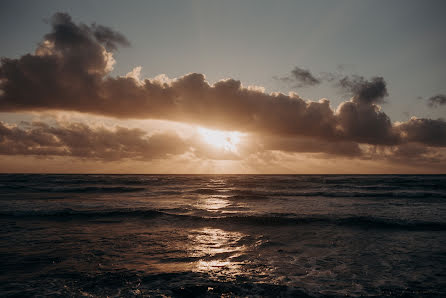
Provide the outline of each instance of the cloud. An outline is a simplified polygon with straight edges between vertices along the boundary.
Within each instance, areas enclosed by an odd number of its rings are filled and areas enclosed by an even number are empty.
[[[223,129],[251,131],[263,131],[284,134],[306,134],[327,135],[334,134],[334,117],[327,101],[308,103],[295,94],[287,95],[277,93],[267,94],[261,90],[242,86],[240,81],[229,79],[219,81],[212,85],[207,82],[202,74],[194,73],[172,80],[151,79],[140,80],[135,77],[137,70],[125,77],[113,77],[107,76],[114,62],[112,54],[105,48],[114,49],[120,44],[126,44],[122,38],[116,38],[117,34],[102,34],[104,29],[100,30],[101,34],[97,38],[98,26],[75,25],[67,14],[58,14],[53,17],[52,32],[47,35],[34,54],[27,54],[18,59],[3,58],[0,68],[0,110],[6,112],[59,110],[74,111],[120,118],[161,119],[192,123]]]
[[[295,137],[265,136],[259,136],[258,138],[263,146],[262,147],[263,150],[272,150],[288,152],[311,153],[321,153],[331,155],[351,157],[359,157],[363,154],[358,144],[358,143],[347,141],[337,141],[331,142],[320,138],[302,137],[297,138]]]
[[[403,143],[397,146],[367,146],[362,148],[363,155],[361,157],[362,160],[380,161],[397,164],[401,166],[407,166],[418,167],[418,172],[428,172],[433,169],[440,170],[439,172],[443,172],[446,165],[446,148],[432,147],[416,142],[409,142],[407,143]]]
[[[403,133],[404,139],[408,142],[415,142],[423,144],[430,146],[439,147],[446,147],[446,122],[440,119],[435,120],[431,119],[427,119],[412,117],[409,121],[399,124],[398,129]]]
[[[413,131],[412,126],[417,126],[419,130],[416,135],[407,135],[405,141],[397,145],[362,145],[353,141],[332,141],[321,138],[311,137],[288,137],[273,135],[244,135],[234,152],[208,143],[198,134],[193,134],[187,137],[181,137],[170,131],[163,131],[150,134],[140,129],[133,129],[117,126],[109,128],[92,124],[72,123],[60,121],[52,125],[41,122],[28,123],[24,122],[18,125],[12,125],[0,122],[0,156],[27,156],[53,160],[62,157],[80,161],[107,162],[125,162],[134,161],[149,162],[162,160],[171,161],[181,159],[185,162],[199,164],[205,162],[231,161],[243,164],[256,160],[261,164],[277,164],[293,158],[298,159],[327,160],[334,157],[346,160],[372,160],[378,163],[387,162],[409,165],[426,166],[438,168],[446,163],[446,148],[443,143],[431,143],[431,147],[424,144],[431,141],[424,139],[418,139],[426,129],[430,131],[429,124],[413,119],[408,127],[399,127],[403,131]],[[281,159],[274,161],[271,157],[288,156],[286,160]],[[292,167],[285,167],[292,172]]]
[[[320,85],[318,84],[322,83],[322,79],[316,78],[309,70],[302,68],[296,66],[293,70],[292,70],[290,75],[285,77],[277,78],[275,78],[284,82],[293,84],[293,87],[298,87],[296,88],[311,86]]]
[[[59,110],[80,112],[124,119],[159,119],[196,124],[217,129],[241,131],[266,136],[273,135],[283,139],[264,143],[269,150],[299,151],[360,156],[359,145],[364,144],[375,146],[399,146],[412,143],[435,147],[446,147],[444,120],[414,119],[395,125],[379,106],[388,94],[386,81],[381,77],[365,78],[361,76],[345,76],[339,79],[337,85],[350,95],[351,99],[340,104],[336,110],[331,109],[329,100],[305,101],[296,94],[266,93],[260,88],[244,87],[239,80],[225,79],[210,85],[203,74],[193,73],[173,79],[162,76],[152,79],[140,79],[140,66],[122,77],[111,77],[109,74],[115,62],[113,52],[120,46],[129,46],[129,42],[121,33],[100,25],[75,24],[69,15],[60,13],[54,15],[51,21],[52,31],[46,35],[34,54],[27,54],[17,59],[2,58],[0,68],[0,111],[6,112]],[[17,144],[23,144],[14,149],[19,154],[37,154],[46,150],[53,154],[68,154],[96,158],[126,158],[133,155],[143,159],[158,157],[162,148],[168,154],[177,154],[170,146],[181,153],[186,150],[181,140],[173,137],[152,140],[141,132],[122,128],[115,131],[99,130],[78,126],[65,125],[64,131],[33,127],[26,130],[15,128]],[[296,68],[292,72],[294,79],[307,84],[318,84],[322,81],[307,70]],[[98,141],[106,142],[104,135],[115,141],[108,152]],[[12,131],[3,125],[3,140],[7,140]],[[78,136],[78,144],[93,144],[83,149],[70,140]],[[206,152],[195,142],[196,153]],[[4,145],[3,152],[10,152],[8,146]],[[33,138],[38,138],[37,147],[32,142]],[[31,144],[22,143],[18,135]],[[118,136],[124,141],[130,143],[119,143]]]
[[[339,80],[338,85],[341,88],[352,96],[354,101],[359,103],[370,104],[384,103],[384,98],[389,95],[388,94],[385,80],[381,77],[373,77],[372,79],[368,80],[361,76],[354,75],[352,76],[346,76]]]
[[[148,160],[163,158],[184,153],[189,150],[189,144],[177,135],[173,133],[159,133],[147,136],[145,132],[139,129],[131,129],[120,127],[109,129],[102,127],[94,128],[81,123],[63,123],[56,127],[40,122],[21,125],[24,127],[13,126],[0,122],[0,155],[9,155],[62,156],[113,161],[125,159]]]
[[[258,150],[264,150],[247,142],[242,136],[234,151],[222,146],[215,146],[209,143],[198,133],[193,133],[185,137],[181,137],[176,133],[168,129],[164,131],[158,131],[149,135],[146,131],[135,128],[131,129],[119,126],[109,128],[92,124],[88,125],[84,123],[59,121],[52,125],[44,122],[23,122],[17,126],[0,122],[0,155],[31,155],[43,157],[65,156],[85,159],[111,161],[124,160],[134,160],[149,161],[155,159],[163,159],[188,153],[198,159],[227,160],[238,160]]]
[[[446,95],[444,94],[438,94],[436,95],[431,97],[427,99],[429,107],[437,107],[441,106],[446,105]]]
[[[353,98],[352,100],[341,103],[337,110],[336,117],[339,129],[342,131],[342,135],[344,139],[354,141],[360,143],[383,145],[396,145],[402,142],[400,132],[393,126],[389,117],[383,112],[379,106],[372,104],[364,103],[360,100]]]
[[[275,77],[274,78],[283,82],[288,83],[295,88],[314,86],[327,82],[333,83],[335,87],[340,88],[346,95],[351,96],[354,101],[370,104],[384,103],[384,98],[388,95],[387,88],[387,84],[382,77],[373,77],[368,80],[362,76],[354,75],[344,75],[338,72],[325,72],[321,73],[317,76],[313,74],[310,70],[302,68],[296,66],[289,75],[281,78]]]
[[[103,44],[107,50],[116,50],[118,45],[126,46],[130,46],[130,43],[125,36],[118,32],[113,30],[110,28],[100,25],[93,24],[91,27],[92,30],[94,35],[99,43]]]

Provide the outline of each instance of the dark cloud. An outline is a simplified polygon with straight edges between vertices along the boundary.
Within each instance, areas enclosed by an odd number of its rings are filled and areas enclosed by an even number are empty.
[[[311,74],[312,73],[308,70],[297,67],[295,67],[291,72],[292,75],[297,82],[305,86],[312,86],[317,85],[321,83],[321,81]]]
[[[81,123],[64,124],[56,127],[50,126],[44,123],[36,123],[28,124],[23,127],[9,126],[0,121],[0,155],[26,155],[49,156],[69,156],[83,158],[105,160],[118,160],[125,159],[148,160],[163,158],[187,152],[190,148],[188,143],[174,133],[161,133],[148,136],[143,130],[118,127],[112,130],[103,127],[93,128]]]
[[[2,58],[0,69],[0,109],[4,111],[61,109],[72,110],[85,110],[93,109],[98,103],[88,103],[92,100],[101,100],[101,94],[104,82],[104,77],[112,68],[114,62],[111,53],[107,52],[106,47],[113,49],[120,45],[127,45],[128,41],[120,34],[102,26],[78,24],[73,23],[69,14],[57,13],[51,18],[52,31],[46,35],[34,54],[27,54],[18,59]]]
[[[314,86],[320,85],[324,82],[338,82],[345,77],[338,72],[322,72],[315,76],[309,69],[302,68],[295,66],[288,76],[280,77],[274,76],[273,78],[280,81],[286,83],[293,88],[298,88]]]
[[[291,83],[294,87],[301,87],[314,86],[320,84],[322,81],[314,76],[309,70],[301,68],[296,66],[291,72],[292,73],[288,76],[277,79],[287,83]]]
[[[390,119],[377,105],[364,103],[354,99],[348,102],[344,102],[338,107],[337,114],[338,126],[342,133],[343,138],[360,143],[383,145],[395,145],[401,142],[400,134],[394,127]]]
[[[372,79],[368,80],[361,76],[346,76],[339,80],[338,84],[341,88],[352,96],[354,101],[361,103],[370,104],[383,103],[385,98],[388,94],[385,80],[381,77],[373,77]]]
[[[98,41],[99,43],[104,44],[105,48],[108,50],[116,50],[118,45],[126,46],[130,46],[130,43],[124,35],[107,27],[100,25],[92,24],[92,28],[94,35]]]
[[[438,94],[436,95],[431,97],[427,99],[429,107],[437,107],[441,106],[446,105],[446,95],[444,94]]]
[[[413,117],[410,120],[399,125],[398,128],[403,134],[404,138],[407,142],[415,142],[424,144],[430,146],[442,147],[446,147],[446,121],[439,119],[436,120],[430,119],[417,118]]]
[[[103,45],[108,50],[116,50],[120,46],[130,46],[130,43],[124,35],[108,27],[100,25],[94,24],[90,26],[83,24],[76,24],[72,21],[71,16],[66,13],[56,13],[50,18],[50,23],[52,27],[52,32],[45,35],[44,39],[48,41],[54,42],[54,45],[61,50],[63,48],[67,49],[72,48],[87,47],[89,51],[98,46],[97,44]]]
[[[388,94],[385,80],[381,77],[374,77],[369,80],[365,79],[363,76],[353,75],[349,76],[341,75],[340,73],[326,72],[321,73],[317,77],[310,72],[310,70],[301,68],[296,66],[288,77],[276,78],[284,82],[289,83],[294,87],[302,87],[319,85],[323,82],[331,82],[335,84],[335,86],[341,88],[343,92],[352,97],[354,101],[361,103],[372,104],[383,103],[385,98]]]

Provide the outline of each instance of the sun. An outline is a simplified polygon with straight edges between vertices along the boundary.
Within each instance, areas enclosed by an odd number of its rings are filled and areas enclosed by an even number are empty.
[[[205,128],[200,127],[198,130],[200,135],[205,142],[215,147],[226,151],[237,152],[237,146],[240,142],[241,134],[238,132],[232,132],[213,130]]]

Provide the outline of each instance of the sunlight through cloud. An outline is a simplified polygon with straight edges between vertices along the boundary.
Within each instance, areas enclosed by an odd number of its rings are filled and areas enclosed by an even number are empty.
[[[240,142],[241,137],[241,133],[237,132],[229,132],[225,131],[213,130],[205,128],[199,127],[198,131],[203,140],[208,144],[213,146],[217,148],[236,153],[238,153],[237,146]]]

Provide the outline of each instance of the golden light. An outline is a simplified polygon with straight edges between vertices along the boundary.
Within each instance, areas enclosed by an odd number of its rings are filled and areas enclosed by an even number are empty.
[[[217,148],[222,149],[226,151],[237,152],[237,145],[240,143],[241,135],[239,132],[232,132],[213,130],[200,127],[198,130],[200,135],[205,142]]]
[[[241,256],[246,249],[244,245],[239,242],[247,235],[237,232],[227,231],[215,228],[206,227],[198,230],[192,230],[189,236],[190,244],[191,245],[186,248],[190,256],[200,259],[195,263],[195,267],[194,271],[206,273],[214,277],[223,277],[227,280],[232,280],[242,273],[243,262],[237,260],[237,257]]]
[[[220,209],[230,206],[230,201],[225,199],[228,196],[211,196],[209,197],[207,196],[202,199],[198,200],[196,204],[196,207],[200,209],[206,210],[211,212],[220,211]]]

